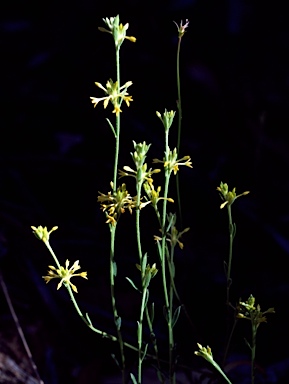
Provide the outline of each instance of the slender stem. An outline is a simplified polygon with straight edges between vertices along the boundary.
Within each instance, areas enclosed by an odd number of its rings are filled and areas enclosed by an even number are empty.
[[[113,314],[115,325],[116,325],[118,341],[119,341],[121,360],[122,364],[121,365],[122,376],[123,384],[125,383],[125,363],[124,348],[122,336],[120,329],[121,325],[121,320],[118,314],[116,304],[115,295],[115,291],[114,287],[115,285],[116,265],[114,260],[114,256],[115,252],[114,253],[115,239],[116,225],[110,225],[111,237],[110,260],[110,279],[111,295]]]
[[[44,384],[44,382],[42,381],[40,376],[36,365],[33,359],[32,354],[29,347],[24,334],[18,318],[13,306],[8,290],[3,278],[2,274],[0,272],[0,283],[6,300],[10,311],[14,322],[18,333],[23,345],[29,360],[30,364],[35,375],[37,379],[40,384]]]
[[[251,384],[254,384],[255,382],[255,365],[256,347],[256,343],[257,327],[254,321],[254,319],[252,319],[252,336],[251,355]]]
[[[227,274],[227,306],[229,306],[230,302],[230,298],[229,293],[232,280],[231,279],[231,275],[232,257],[233,247],[234,231],[232,219],[231,209],[231,205],[229,204],[227,204],[228,211],[229,225],[229,256]]]
[[[143,319],[144,311],[146,304],[146,298],[148,293],[147,288],[143,288],[141,305],[140,316],[138,326],[138,374],[138,384],[141,384],[142,380],[142,364],[143,360],[142,351],[142,339],[143,333],[142,335],[143,325]]]
[[[44,242],[49,251],[53,258],[58,268],[59,270],[61,266],[53,250],[50,245],[49,241],[45,241],[47,242]]]
[[[178,153],[180,152],[180,148],[181,132],[182,111],[181,97],[180,80],[180,71],[179,67],[180,57],[181,37],[180,36],[178,40],[177,57],[177,83],[178,99],[177,103],[178,111],[178,132],[177,149]]]
[[[181,99],[180,78],[180,70],[179,66],[180,60],[180,56],[181,38],[180,36],[178,40],[177,55],[177,86],[178,98],[177,102],[178,114],[178,132],[177,145],[177,149],[178,155],[180,152],[181,130],[182,118],[182,108]],[[181,201],[180,192],[179,177],[179,173],[177,173],[176,178],[177,198],[178,202],[178,206],[180,221],[180,225],[182,229],[182,216]]]
[[[238,321],[239,320],[235,317],[234,323],[231,330],[230,335],[229,335],[224,354],[223,361],[222,367],[223,366],[224,368],[224,364],[225,365],[228,353],[232,338],[233,334],[235,330],[236,325]]]
[[[142,380],[142,347],[143,325],[143,317],[145,306],[145,302],[147,293],[147,289],[143,286],[142,295],[142,300],[141,304],[140,315],[138,325],[138,384],[140,384]],[[140,203],[141,191],[142,181],[137,180],[136,187],[137,191],[136,212],[136,224],[137,244],[139,256],[139,260],[141,268],[141,280],[143,285],[145,273],[145,269],[143,269],[143,262],[142,264],[143,257],[141,244],[140,233]]]
[[[117,114],[116,115],[116,135],[115,154],[114,171],[113,188],[114,192],[116,191],[117,171],[118,167],[119,149],[120,128],[120,113],[119,113]],[[119,52],[120,48],[116,46],[116,62],[117,82],[117,92],[119,95],[120,81],[120,67]]]
[[[151,341],[152,341],[155,353],[155,357],[157,362],[158,369],[160,373],[160,377],[161,381],[162,384],[165,384],[165,380],[164,379],[163,374],[161,374],[161,366],[159,357],[158,348],[151,320],[149,314],[148,308],[147,305],[145,309],[146,315],[151,337]]]
[[[174,343],[173,326],[172,322],[173,306],[174,288],[171,282],[173,279],[171,275],[170,284],[169,298],[170,304],[169,312],[170,316],[169,339],[169,343],[170,347],[169,356],[170,376],[170,382],[171,384],[175,384],[176,382],[176,377],[174,367],[173,357]],[[174,248],[172,245],[171,250],[170,260],[169,262],[170,268],[173,264],[174,252]]]

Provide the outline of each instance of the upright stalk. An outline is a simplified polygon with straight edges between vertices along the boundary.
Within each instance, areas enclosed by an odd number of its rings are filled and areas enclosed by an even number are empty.
[[[228,307],[230,304],[230,297],[229,295],[231,283],[232,282],[231,277],[232,256],[233,250],[234,229],[234,228],[232,220],[231,208],[231,204],[227,204],[228,213],[229,223],[229,257],[227,271],[226,273],[227,277],[227,296],[226,303]]]
[[[110,235],[111,233],[110,242],[110,282],[111,294],[112,306],[114,321],[117,331],[117,336],[120,348],[121,364],[122,380],[123,384],[125,384],[125,365],[124,346],[122,336],[120,329],[121,325],[121,319],[118,314],[116,305],[115,294],[115,288],[114,290],[115,282],[116,271],[115,252],[115,241],[116,225],[110,225]],[[114,169],[113,188],[113,192],[116,193],[117,187],[116,183],[117,179],[118,162],[119,154],[120,125],[120,113],[116,113],[116,133],[115,154]],[[116,46],[116,63],[117,85],[117,94],[119,94],[120,82],[120,65],[119,56],[120,46]]]
[[[178,155],[180,152],[181,128],[182,120],[182,108],[181,99],[180,78],[180,70],[179,66],[180,58],[180,53],[181,41],[182,37],[180,35],[178,39],[177,56],[177,89],[178,97],[177,101],[178,115],[178,130],[177,145],[177,149]],[[181,227],[182,229],[182,216],[181,201],[180,194],[179,177],[179,173],[177,173],[176,178],[177,197],[180,222]]]

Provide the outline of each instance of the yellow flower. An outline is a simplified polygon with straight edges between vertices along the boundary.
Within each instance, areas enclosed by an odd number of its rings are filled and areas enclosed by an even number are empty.
[[[100,202],[102,210],[107,213],[106,214],[107,219],[106,223],[113,224],[111,225],[116,225],[117,221],[122,213],[127,209],[132,213],[132,209],[136,207],[136,202],[135,198],[132,198],[126,189],[126,184],[123,183],[115,192],[108,192],[108,194],[104,194],[99,191],[100,196],[98,196],[98,202]],[[111,186],[113,189],[113,184],[111,181]]]
[[[99,98],[90,97],[91,101],[94,105],[94,108],[101,101],[103,101],[104,108],[106,108],[110,100],[114,107],[113,113],[117,115],[122,112],[120,108],[123,99],[129,108],[130,102],[133,101],[132,96],[128,95],[127,89],[132,83],[131,81],[127,82],[122,86],[118,88],[118,83],[116,80],[115,84],[111,79],[106,83],[106,88],[99,83],[100,82],[95,82],[96,86],[102,89],[107,95],[107,96]]]
[[[84,278],[87,279],[87,272],[76,273],[74,272],[78,270],[81,268],[79,264],[79,260],[77,260],[69,269],[69,260],[66,260],[65,264],[65,268],[61,266],[58,270],[55,266],[49,266],[50,270],[48,270],[48,275],[43,277],[47,284],[50,280],[51,280],[55,278],[60,278],[61,280],[58,285],[57,288],[58,290],[62,285],[62,284],[66,285],[68,284],[72,287],[73,291],[77,293],[77,289],[76,286],[71,283],[70,279],[74,276],[79,276]]]
[[[229,191],[228,186],[226,183],[222,183],[221,181],[219,188],[218,186],[217,189],[220,193],[221,199],[225,202],[220,205],[220,209],[224,208],[227,204],[230,205],[234,204],[233,203],[238,197],[249,194],[251,192],[247,191],[243,192],[242,194],[236,195],[236,188],[235,188],[231,191]]]
[[[161,190],[161,189],[160,185],[155,191],[153,183],[145,182],[143,186],[144,186],[145,191],[153,206],[154,207],[156,207],[159,200],[166,200],[170,202],[174,203],[174,201],[172,198],[168,198],[160,197],[159,194]]]
[[[126,32],[129,26],[128,22],[124,25],[119,23],[119,16],[117,15],[116,17],[112,17],[103,19],[103,20],[108,27],[110,29],[108,30],[102,27],[97,27],[100,31],[109,33],[113,35],[115,41],[115,45],[119,48],[124,40],[124,39],[128,39],[132,42],[136,42],[136,38],[132,36],[126,36]]]
[[[49,231],[48,232],[47,227],[38,226],[37,228],[33,226],[31,226],[32,229],[34,234],[37,238],[45,243],[49,242],[49,238],[51,233],[59,228],[57,227],[59,226],[55,226]]]
[[[178,239],[180,239],[182,235],[190,230],[190,228],[189,227],[184,229],[183,231],[179,232],[178,231],[174,225],[172,225],[171,228],[171,232],[167,234],[167,235],[171,238],[167,240],[171,243],[172,248],[173,247],[175,247],[177,243],[182,250],[184,246],[184,244]]]
[[[237,313],[236,317],[239,318],[243,318],[249,320],[257,327],[258,327],[260,323],[265,322],[267,322],[267,318],[263,315],[270,313],[275,313],[275,312],[274,308],[270,308],[264,312],[261,312],[261,308],[259,304],[255,307],[255,299],[251,294],[246,302],[242,302],[240,298],[237,308]]]
[[[208,361],[208,362],[212,363],[213,359],[213,357],[211,349],[208,345],[207,348],[202,346],[201,344],[197,343],[198,347],[199,347],[199,351],[195,351],[194,353],[198,356],[202,357]]]
[[[168,160],[163,159],[162,161],[158,159],[153,159],[153,163],[164,163],[164,168],[166,168],[170,173],[173,171],[175,176],[179,170],[179,166],[182,165],[192,168],[192,164],[190,156],[185,156],[181,159],[177,159],[177,151],[175,147],[174,151],[169,151]]]

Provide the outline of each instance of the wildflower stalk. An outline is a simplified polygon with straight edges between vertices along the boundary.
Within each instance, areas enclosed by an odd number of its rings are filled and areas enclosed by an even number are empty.
[[[252,323],[252,344],[250,348],[251,348],[251,384],[254,384],[255,382],[255,366],[256,348],[256,339],[258,324],[256,324],[253,320]]]
[[[177,146],[177,150],[179,154],[180,152],[181,129],[182,121],[182,107],[181,98],[180,77],[180,51],[182,36],[179,35],[178,41],[177,52],[177,89],[178,97],[177,101],[178,117],[178,129]],[[177,199],[178,203],[178,207],[180,220],[180,225],[182,229],[182,215],[181,202],[180,193],[179,178],[179,174],[177,174],[176,177]]]
[[[226,302],[229,307],[230,299],[230,288],[232,280],[231,279],[231,271],[232,261],[233,247],[233,243],[235,231],[235,227],[232,221],[232,220],[231,204],[227,204],[228,213],[229,225],[229,253],[228,266],[226,274],[227,280],[227,297]]]
[[[116,137],[115,152],[114,171],[113,186],[113,190],[115,193],[117,187],[116,186],[118,165],[119,151],[120,128],[120,114],[116,112]],[[120,63],[119,56],[120,46],[116,46],[116,64],[117,84],[117,94],[121,93],[120,92]]]
[[[142,347],[143,325],[143,316],[146,304],[145,302],[147,295],[147,288],[145,288],[143,283],[145,274],[145,270],[146,266],[143,265],[143,257],[141,244],[140,233],[140,204],[141,192],[142,180],[137,180],[136,185],[137,192],[136,209],[136,225],[137,245],[138,249],[140,266],[141,270],[142,292],[141,306],[140,311],[140,315],[138,325],[138,380],[138,384],[140,384],[142,380],[142,364],[143,360],[142,353]]]
[[[122,378],[123,384],[125,383],[125,364],[124,345],[120,328],[121,328],[121,319],[118,314],[117,309],[115,297],[115,291],[114,286],[115,288],[116,264],[114,258],[115,252],[114,250],[115,242],[116,223],[114,227],[114,225],[110,224],[111,241],[110,244],[111,245],[110,252],[110,282],[111,296],[114,322],[116,326],[117,332],[117,336],[119,344],[120,349],[121,361],[121,366]]]
[[[162,257],[161,255],[162,268],[163,286],[165,299],[165,303],[167,319],[168,326],[169,346],[169,374],[171,384],[175,384],[176,380],[175,373],[173,369],[173,358],[174,340],[172,324],[172,316],[173,294],[171,280],[170,281],[170,290],[168,295],[167,281],[166,276],[166,259],[165,255],[166,249],[166,231],[167,201],[170,177],[170,171],[167,166],[165,169],[165,179],[164,196],[162,218]],[[168,128],[165,132],[165,161],[169,161],[169,148],[168,141],[169,131]]]

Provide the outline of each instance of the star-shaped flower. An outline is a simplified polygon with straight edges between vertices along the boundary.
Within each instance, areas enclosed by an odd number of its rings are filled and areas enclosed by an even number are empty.
[[[69,260],[66,260],[65,265],[65,269],[62,265],[58,270],[57,268],[53,266],[49,266],[48,275],[43,277],[47,284],[50,280],[51,280],[55,278],[59,278],[61,279],[57,287],[58,290],[62,285],[64,283],[65,285],[69,284],[73,290],[73,291],[77,293],[77,289],[75,285],[71,283],[70,279],[73,277],[78,276],[82,277],[86,279],[87,279],[87,272],[75,273],[75,272],[81,268],[79,264],[79,260],[77,260],[69,269]]]

